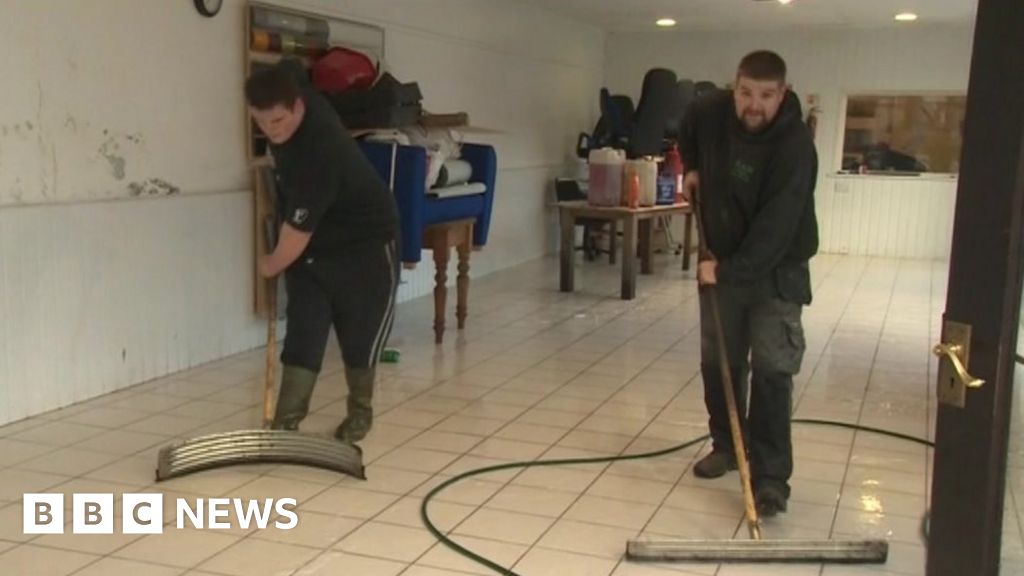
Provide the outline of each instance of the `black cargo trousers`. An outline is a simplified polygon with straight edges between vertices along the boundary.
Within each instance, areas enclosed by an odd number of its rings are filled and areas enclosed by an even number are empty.
[[[366,242],[350,247],[341,254],[328,257],[301,258],[286,270],[285,280],[288,299],[286,308],[287,328],[281,358],[282,365],[303,367],[319,374],[332,325],[337,336],[345,366],[349,368],[375,368],[390,334],[394,318],[396,296],[400,273],[395,240]]]
[[[769,484],[779,487],[788,498],[790,491],[788,483],[793,469],[791,430],[793,376],[799,372],[806,346],[801,321],[802,305],[780,299],[773,282],[766,281],[752,285],[716,285],[725,346],[751,466],[754,489]],[[700,300],[701,338],[701,363],[706,408],[709,414],[709,427],[715,451],[734,454],[718,354],[718,344],[708,288],[701,288]],[[748,404],[748,375],[751,371],[749,394]]]

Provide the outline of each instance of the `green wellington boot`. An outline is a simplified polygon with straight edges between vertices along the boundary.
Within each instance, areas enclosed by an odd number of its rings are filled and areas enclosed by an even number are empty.
[[[375,372],[375,368],[350,368],[346,367],[345,372],[348,386],[347,415],[345,419],[338,427],[335,433],[335,437],[343,442],[353,443],[362,440],[368,433],[372,425],[373,414],[372,407],[372,402]]]
[[[283,366],[281,384],[276,406],[275,415],[270,429],[279,430],[297,430],[299,424],[307,415],[312,394],[319,374],[308,369],[295,366]]]

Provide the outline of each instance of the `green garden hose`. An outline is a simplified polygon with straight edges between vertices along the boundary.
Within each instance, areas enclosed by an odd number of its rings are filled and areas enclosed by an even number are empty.
[[[655,451],[633,454],[603,457],[562,459],[526,461],[489,466],[464,472],[449,479],[434,488],[424,497],[420,510],[422,520],[432,535],[457,553],[503,575],[510,576],[520,576],[510,568],[503,566],[460,545],[439,530],[430,518],[428,510],[429,503],[433,498],[452,485],[469,478],[489,473],[510,469],[567,465],[603,463],[653,458],[666,455],[683,450],[707,440],[710,435],[704,435],[675,446]],[[904,434],[871,427],[842,422],[814,419],[793,419],[792,423],[799,424],[816,425],[840,427],[856,431],[868,432],[908,441],[934,448],[934,443],[924,439]],[[927,539],[928,514],[922,520],[922,536]]]

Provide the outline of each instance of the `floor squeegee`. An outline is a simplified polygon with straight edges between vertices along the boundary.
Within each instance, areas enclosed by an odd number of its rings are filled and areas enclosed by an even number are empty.
[[[751,540],[674,540],[656,541],[632,540],[627,543],[626,556],[628,560],[659,562],[703,562],[726,563],[740,562],[817,563],[885,563],[888,555],[888,542],[881,540],[842,541],[824,540],[776,540],[764,539],[751,485],[750,471],[738,414],[737,402],[727,356],[716,289],[714,285],[702,286],[708,293],[715,329],[719,359],[732,439],[735,450],[745,506],[745,516]],[[701,249],[707,248],[698,193],[694,191],[694,207]]]

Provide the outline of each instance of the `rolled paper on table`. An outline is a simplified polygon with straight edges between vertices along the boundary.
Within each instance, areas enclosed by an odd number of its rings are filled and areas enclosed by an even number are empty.
[[[448,160],[443,163],[436,184],[437,187],[451,186],[468,182],[472,176],[472,167],[469,162],[462,160]]]

